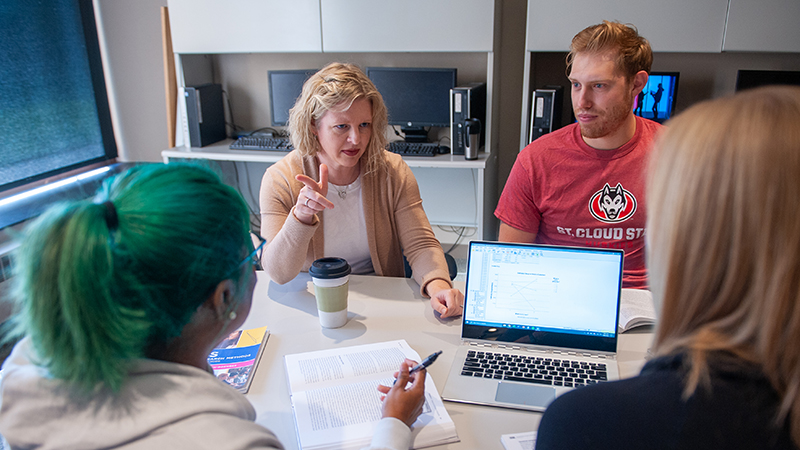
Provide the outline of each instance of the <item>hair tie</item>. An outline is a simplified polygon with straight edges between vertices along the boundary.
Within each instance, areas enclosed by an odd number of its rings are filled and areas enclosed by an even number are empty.
[[[116,209],[114,205],[111,201],[106,201],[102,203],[106,207],[105,218],[109,231],[113,231],[116,230],[119,224],[118,217]]]

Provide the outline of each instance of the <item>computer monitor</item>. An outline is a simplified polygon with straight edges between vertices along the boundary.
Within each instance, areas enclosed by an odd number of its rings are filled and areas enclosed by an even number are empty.
[[[271,120],[273,126],[286,126],[289,118],[289,111],[294,105],[302,90],[302,87],[306,80],[318,70],[315,69],[308,69],[304,70],[274,70],[268,72]]]
[[[390,125],[400,125],[407,142],[427,142],[427,133],[423,127],[450,127],[450,89],[456,86],[457,68],[414,68],[366,67],[366,73],[381,94],[387,107]]]
[[[670,118],[674,113],[678,90],[679,72],[651,72],[646,85],[641,94],[634,99],[634,114],[646,118],[662,123]]]
[[[746,89],[768,85],[795,85],[800,86],[800,71],[786,71],[764,70],[738,70],[735,89],[737,92]]]

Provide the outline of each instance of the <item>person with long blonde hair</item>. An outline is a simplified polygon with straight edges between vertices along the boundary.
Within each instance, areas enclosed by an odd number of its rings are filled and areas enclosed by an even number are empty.
[[[331,256],[347,259],[354,273],[401,277],[405,275],[404,255],[423,296],[430,297],[433,309],[446,318],[462,314],[463,294],[453,286],[443,250],[432,230],[424,210],[415,177],[402,157],[386,150],[387,109],[377,88],[358,66],[342,63],[331,63],[310,77],[304,84],[301,95],[290,112],[289,129],[295,150],[267,169],[262,180],[260,196],[262,234],[267,240],[263,264],[273,281],[284,284],[308,269],[315,259]]]
[[[636,378],[584,388],[558,398],[547,410],[540,424],[537,449],[579,448],[584,443],[595,449],[611,448],[686,449],[699,448],[776,449],[797,448],[800,441],[800,219],[800,87],[764,87],[696,105],[672,120],[659,140],[649,169],[648,264],[653,295],[659,315],[653,348],[654,357]]]

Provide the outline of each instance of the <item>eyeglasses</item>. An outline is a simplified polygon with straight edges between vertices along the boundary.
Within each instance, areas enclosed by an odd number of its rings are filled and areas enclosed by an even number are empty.
[[[266,243],[266,239],[255,233],[251,233],[252,235],[259,239],[260,242],[255,248],[239,265],[237,269],[241,267],[249,262],[255,266],[257,270],[262,270],[261,264],[260,264],[263,253],[263,249]]]

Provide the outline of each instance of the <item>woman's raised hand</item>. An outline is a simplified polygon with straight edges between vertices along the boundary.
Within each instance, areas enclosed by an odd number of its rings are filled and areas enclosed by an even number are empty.
[[[319,171],[320,175],[320,179],[319,183],[304,174],[299,174],[294,177],[305,185],[300,191],[297,200],[294,213],[298,220],[309,225],[313,223],[314,215],[334,206],[326,197],[328,189],[328,167],[324,164],[320,164]]]

